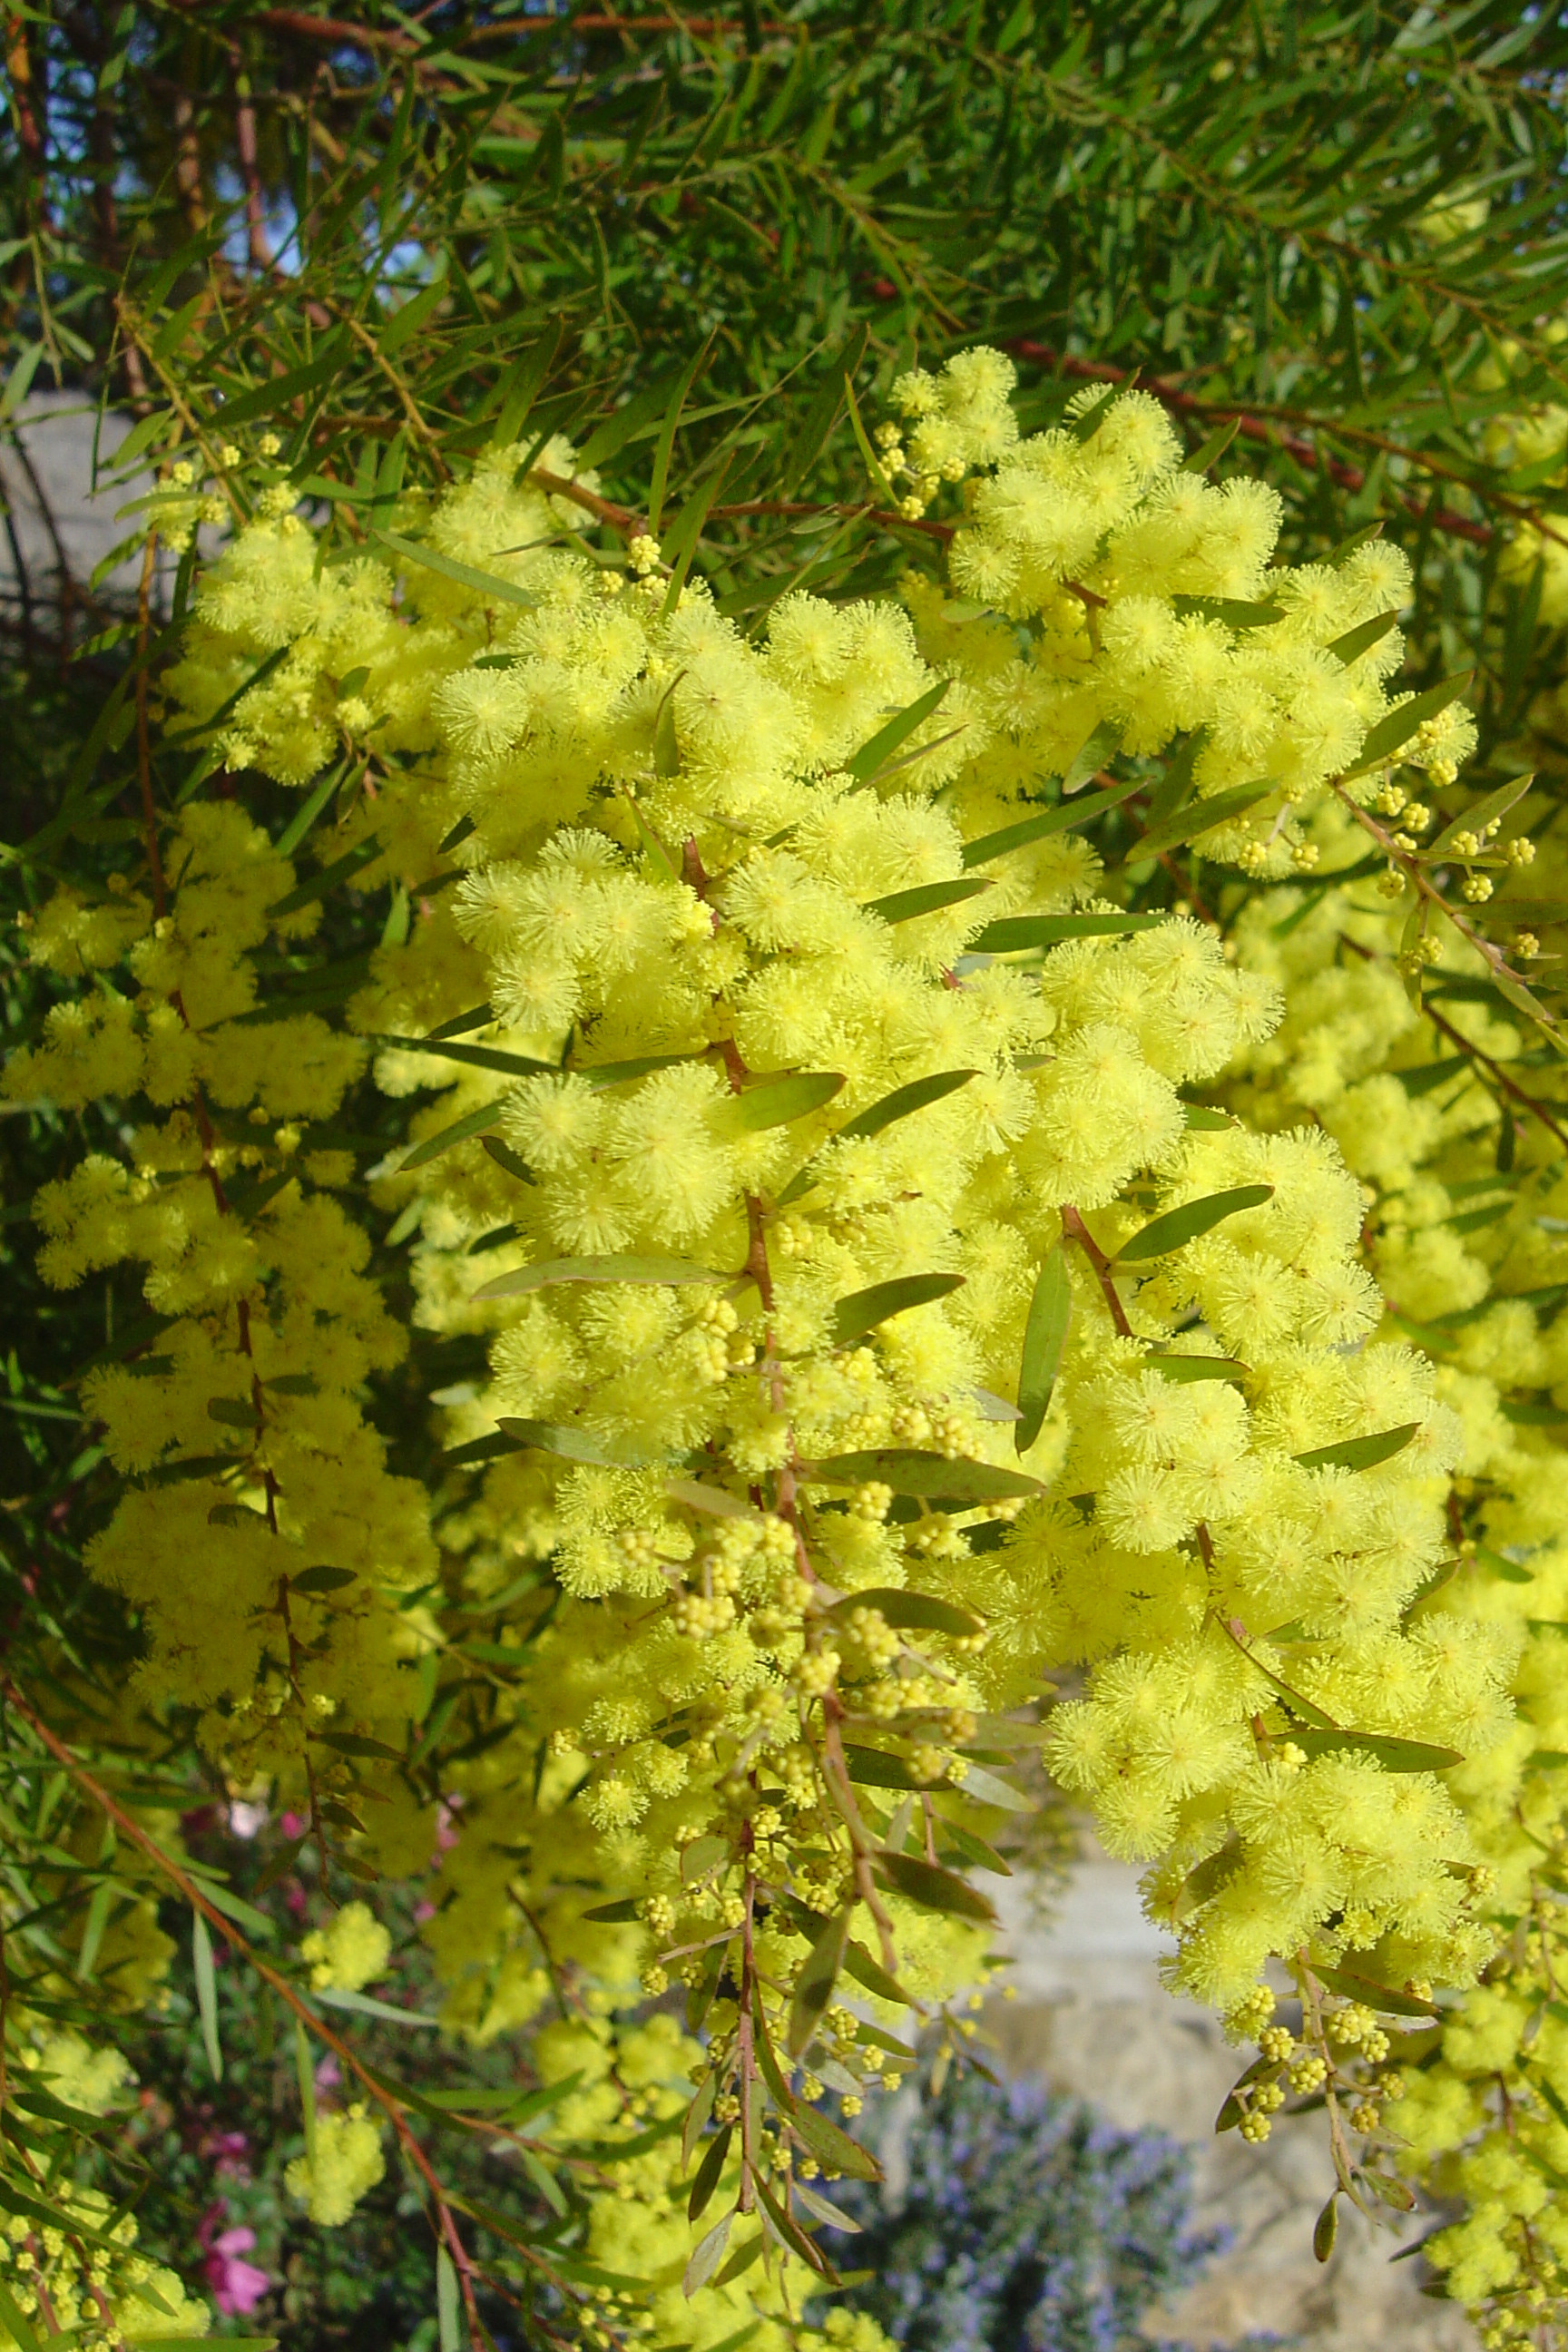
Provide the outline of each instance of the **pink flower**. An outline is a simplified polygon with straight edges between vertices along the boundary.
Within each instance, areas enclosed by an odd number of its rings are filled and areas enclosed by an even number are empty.
[[[266,2271],[239,2258],[255,2244],[255,2232],[247,2227],[240,2226],[225,2231],[215,2239],[205,2266],[205,2279],[219,2310],[225,2314],[248,2315],[269,2291],[270,2280]]]
[[[286,1811],[280,1818],[279,1827],[285,1840],[291,1843],[304,1834],[309,1826],[308,1820],[290,1811]]]
[[[198,2240],[207,2252],[203,2273],[220,2311],[226,2315],[248,2315],[270,2289],[270,2277],[265,2271],[240,2258],[256,2244],[255,2231],[242,2225],[220,2231],[217,2226],[226,2210],[221,2199],[209,2209],[198,2228]]]

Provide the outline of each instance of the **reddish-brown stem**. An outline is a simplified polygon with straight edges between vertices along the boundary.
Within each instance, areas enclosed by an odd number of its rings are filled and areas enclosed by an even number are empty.
[[[155,918],[162,920],[167,910],[166,890],[158,836],[157,815],[153,788],[147,657],[151,636],[151,599],[156,562],[157,533],[148,533],[138,589],[137,626],[137,672],[135,685],[138,774],[145,845],[151,877]]]
[[[1130,1339],[1133,1335],[1113,1281],[1110,1259],[1099,1246],[1075,1206],[1067,1203],[1061,1211],[1064,1234],[1078,1242],[1089,1260],[1118,1334]]]

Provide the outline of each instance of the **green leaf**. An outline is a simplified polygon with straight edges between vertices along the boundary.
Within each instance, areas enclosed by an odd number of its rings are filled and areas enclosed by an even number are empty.
[[[746,1133],[764,1131],[792,1122],[820,1109],[840,1091],[847,1081],[842,1074],[828,1072],[805,1072],[763,1081],[728,1099],[720,1114],[725,1126]]]
[[[1364,653],[1378,643],[1397,625],[1397,611],[1388,611],[1354,627],[1330,643],[1326,650],[1337,657],[1343,666],[1350,667]]]
[[[896,1493],[957,1499],[976,1504],[1044,1493],[1043,1483],[1022,1473],[973,1459],[950,1460],[941,1454],[916,1449],[888,1448],[835,1456],[803,1467],[803,1475],[811,1482],[837,1486],[859,1486],[876,1481],[891,1486]]]
[[[1473,671],[1455,675],[1394,709],[1368,730],[1357,762],[1344,772],[1342,781],[1361,775],[1384,764],[1416,734],[1425,720],[1440,713],[1467,690],[1472,681]]]
[[[1026,1326],[1019,1378],[1018,1402],[1021,1417],[1015,1429],[1015,1446],[1019,1455],[1026,1453],[1038,1438],[1048,1408],[1069,1327],[1072,1304],[1070,1280],[1064,1246],[1059,1241],[1048,1250],[1037,1272]]]
[[[966,1281],[962,1275],[934,1273],[908,1276],[871,1286],[837,1300],[830,1344],[841,1348],[848,1347],[888,1319],[952,1294]]]
[[[558,1075],[554,1065],[493,1047],[465,1045],[458,1042],[391,1034],[374,1034],[369,1042],[397,1050],[431,1054],[448,1060],[511,1076]]]
[[[684,368],[667,404],[658,433],[650,476],[648,500],[648,530],[656,540],[659,537],[662,510],[675,440],[685,402],[711,347],[712,338],[710,334]]]
[[[1284,617],[1284,606],[1271,601],[1247,601],[1192,594],[1175,594],[1171,600],[1177,613],[1218,621],[1235,631],[1244,632],[1272,625]]]
[[[215,424],[226,435],[237,426],[275,414],[277,410],[335,375],[342,369],[341,336],[333,333],[311,361],[222,403],[214,412]]]
[[[1331,1730],[1297,1726],[1288,1735],[1310,1758],[1346,1750],[1368,1754],[1391,1772],[1443,1771],[1465,1760],[1460,1753],[1447,1748],[1392,1736],[1347,1730]]]
[[[1338,2218],[1338,2193],[1337,2189],[1327,2200],[1317,2217],[1312,2234],[1312,2251],[1317,2263],[1326,2263],[1331,2256],[1337,2238]]]
[[[1425,855],[1432,860],[1449,850],[1458,834],[1468,831],[1479,836],[1493,820],[1500,821],[1525,795],[1535,779],[1532,772],[1515,777],[1456,816],[1426,846]]]
[[[710,511],[728,474],[734,453],[731,449],[721,457],[705,481],[698,486],[679,512],[663,541],[663,559],[674,566],[665,596],[660,616],[668,619],[676,610]]]
[[[825,2225],[847,2233],[860,2234],[863,2226],[804,2181],[797,2179],[791,2183],[795,2199],[813,2219]]]
[[[585,1920],[604,1924],[630,1924],[637,1921],[640,1916],[636,1899],[624,1898],[588,1909],[581,1915]]]
[[[1098,817],[1146,788],[1143,779],[1137,779],[1093,793],[1086,793],[965,845],[962,860],[966,868],[986,864],[1058,832],[1094,823]]]
[[[193,1906],[193,1962],[203,2044],[213,2080],[222,2080],[223,2063],[219,2036],[216,1981],[211,1940],[205,1915]]]
[[[1116,1262],[1140,1261],[1167,1254],[1202,1236],[1226,1218],[1261,1205],[1273,1197],[1274,1187],[1261,1184],[1232,1188],[1181,1205],[1156,1217],[1124,1243],[1116,1255]]]
[[[732,2126],[726,2123],[708,2144],[698,2169],[689,2199],[688,2216],[692,2222],[699,2220],[717,2189],[732,2137]]]
[[[829,2001],[843,1964],[854,1906],[849,1905],[839,1910],[828,1922],[810,1950],[797,1975],[788,2023],[786,2045],[791,2058],[801,2059],[809,2045]]]
[[[865,2180],[881,2179],[881,2168],[873,2156],[818,2110],[802,2103],[791,2121],[791,2128],[826,2171]]]
[[[689,2299],[695,2295],[710,2280],[724,2256],[735,2215],[732,2211],[726,2214],[701,2240],[688,2262],[682,2278],[683,2294]]]
[[[480,1135],[499,1123],[504,1108],[500,1102],[495,1102],[478,1109],[416,1146],[405,1155],[398,1167],[397,1173],[405,1173],[428,1163],[452,1146]]]
[[[1258,779],[1210,798],[1191,801],[1163,823],[1155,825],[1130,845],[1122,862],[1128,866],[1138,864],[1185,843],[1215,827],[1231,822],[1262,801],[1278,788],[1274,778]]]
[[[827,1613],[846,1614],[859,1607],[878,1610],[889,1627],[931,1630],[969,1638],[984,1630],[984,1620],[954,1602],[900,1588],[867,1588],[843,1596]]]
[[[404,1752],[384,1742],[367,1736],[331,1731],[320,1731],[308,1736],[339,1752],[351,1757],[384,1759],[402,1763]]]
[[[330,1988],[315,1991],[314,1998],[325,2006],[378,2019],[405,2028],[433,2031],[439,2030],[440,2019],[424,2013],[406,2010],[359,1991]]]
[[[937,709],[949,690],[951,680],[943,679],[895,715],[845,763],[846,772],[858,782],[867,782]]]
[[[844,1750],[847,1769],[852,1781],[861,1786],[903,1791],[927,1790],[935,1784],[917,1778],[908,1759],[890,1751],[846,1743]]]
[[[1119,749],[1125,731],[1124,722],[1111,718],[1099,723],[1069,762],[1061,781],[1061,793],[1064,801],[1068,800],[1090,778],[1100,771],[1104,762]]]
[[[1414,1423],[1310,1451],[1294,1457],[1306,1467],[1332,1466],[1357,1472],[1371,1468],[1394,1456],[1414,1440],[1423,1424]]]
[[[457,2271],[446,2245],[438,2243],[437,2249],[437,2333],[439,2352],[461,2352],[460,2293]]]
[[[366,535],[403,562],[434,572],[493,601],[522,607],[534,607],[539,600],[535,594],[514,583],[462,562],[436,549],[372,525]]]
[[[330,1566],[318,1566],[289,1578],[290,1591],[316,1595],[341,1590],[357,1581],[355,1571]]]
[[[38,2336],[15,2300],[4,2280],[0,2278],[0,2317],[20,2352],[43,2352]]]
[[[633,1447],[595,1439],[574,1427],[551,1424],[531,1419],[507,1416],[499,1420],[498,1428],[514,1446],[537,1448],[568,1460],[602,1465],[638,1467],[660,1466],[653,1458]]]
[[[862,911],[878,916],[889,925],[900,924],[966,901],[994,888],[994,883],[983,877],[935,883],[893,893],[882,898],[862,903]]]
[[[860,1943],[851,1940],[847,1948],[844,1958],[845,1971],[873,1995],[887,2001],[910,2008],[918,2006],[915,2000],[880,1965]]]
[[[1239,429],[1240,418],[1234,417],[1215,430],[1203,443],[1184,460],[1182,470],[1196,474],[1206,473],[1224,454]]]
[[[372,835],[264,910],[269,921],[292,913],[327,896],[341,882],[345,882],[384,853],[378,839]]]
[[[521,1296],[549,1286],[570,1284],[616,1284],[667,1286],[733,1282],[736,1276],[683,1260],[626,1255],[545,1261],[511,1270],[472,1293],[476,1302]]]
[[[902,1118],[956,1092],[980,1073],[972,1068],[932,1075],[906,1084],[876,1101],[837,1130],[830,1140],[835,1143],[868,1139]],[[815,1159],[804,1167],[779,1195],[778,1204],[781,1208],[812,1189],[812,1170],[816,1164]]]
[[[253,1405],[235,1399],[220,1397],[209,1400],[206,1410],[209,1418],[224,1425],[250,1430],[259,1429],[263,1424],[263,1417]]]
[[[875,1869],[884,1882],[912,1903],[934,1912],[995,1925],[997,1916],[989,1900],[960,1875],[913,1856],[883,1852],[876,1857]]]
[[[1066,940],[1089,937],[1131,933],[1158,927],[1171,919],[1165,912],[1149,913],[1106,912],[1089,914],[1026,916],[1002,919],[989,925],[969,944],[968,953],[1004,953],[1051,946]]]
[[[1228,1381],[1237,1380],[1247,1374],[1248,1367],[1231,1358],[1151,1353],[1139,1368],[1152,1370],[1173,1381],[1180,1383],[1215,1380]]]
[[[1328,1989],[1376,2011],[1432,2021],[1442,2013],[1433,2001],[1395,1990],[1352,1970],[1323,1966],[1314,1961],[1310,1972]]]
[[[978,1803],[1016,1813],[1032,1813],[1036,1809],[1036,1801],[996,1774],[973,1762],[968,1762],[963,1778],[950,1784],[962,1795]]]
[[[840,356],[830,365],[824,381],[813,397],[782,463],[778,478],[779,496],[785,500],[793,499],[829,437],[843,404],[846,383],[854,376],[864,354],[870,329],[864,322],[855,330]]]
[[[420,331],[448,291],[446,252],[437,250],[436,273],[426,286],[401,302],[386,321],[376,340],[378,352],[383,359],[390,359]]]

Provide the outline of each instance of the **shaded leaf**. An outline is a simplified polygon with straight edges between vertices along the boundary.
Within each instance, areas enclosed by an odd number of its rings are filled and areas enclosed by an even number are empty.
[[[950,1460],[941,1454],[919,1450],[889,1448],[835,1456],[804,1468],[804,1475],[816,1484],[858,1486],[872,1482],[886,1484],[900,1494],[947,1497],[979,1503],[1044,1493],[1042,1483],[1019,1472],[969,1459]]]
[[[1433,2001],[1384,1986],[1351,1969],[1329,1967],[1312,1962],[1312,1974],[1328,1989],[1376,2011],[1432,2021],[1442,2013]]]
[[[984,1629],[982,1618],[952,1601],[899,1588],[872,1588],[855,1591],[835,1603],[831,1614],[845,1614],[858,1608],[876,1608],[890,1626],[939,1631],[960,1636],[972,1636]]]
[[[1143,779],[1136,779],[1092,793],[1085,793],[965,845],[962,860],[966,868],[984,865],[1058,832],[1094,823],[1100,816],[1147,787]]]
[[[963,1285],[965,1277],[960,1275],[934,1273],[902,1276],[847,1295],[837,1302],[830,1342],[834,1347],[848,1347],[886,1320],[947,1296]]]
[[[730,1098],[723,1106],[721,1117],[727,1126],[743,1132],[764,1131],[812,1114],[831,1100],[847,1083],[842,1074],[828,1072],[807,1072],[763,1081]]]
[[[900,891],[862,904],[862,911],[878,916],[889,925],[900,924],[969,900],[995,887],[994,882],[981,877],[934,883]]]
[[[689,2199],[688,2216],[692,2222],[700,2219],[718,2187],[732,2138],[732,2127],[726,2123],[708,2144],[698,2169]]]
[[[1190,802],[1163,823],[1152,826],[1129,846],[1122,862],[1129,866],[1152,858],[1222,824],[1228,824],[1268,797],[1277,788],[1276,780],[1266,777],[1208,798]]]
[[[1143,1260],[1171,1252],[1203,1235],[1229,1216],[1263,1205],[1273,1197],[1273,1186],[1260,1184],[1233,1188],[1184,1203],[1156,1217],[1123,1244],[1116,1255],[1117,1262]]]
[[[843,1963],[853,1906],[846,1906],[830,1919],[813,1946],[797,1976],[790,2012],[786,2040],[786,2048],[793,2058],[800,2058],[808,2047],[827,2006]]]
[[[537,605],[538,596],[516,584],[462,562],[425,543],[417,542],[372,525],[367,536],[406,563],[433,572],[496,602],[527,607]]]
[[[961,1876],[913,1856],[884,1853],[878,1855],[875,1866],[886,1884],[921,1907],[946,1915],[995,1925],[997,1916],[988,1899]]]
[[[1015,1430],[1015,1446],[1019,1454],[1026,1453],[1038,1438],[1049,1404],[1070,1323],[1072,1301],[1070,1281],[1064,1245],[1058,1241],[1047,1252],[1037,1273],[1025,1328],[1018,1388],[1019,1420]]]
[[[875,2180],[881,2179],[881,2168],[873,2156],[818,2110],[802,2104],[792,2119],[790,2127],[826,2170],[859,2179]]]
[[[1047,947],[1075,939],[1135,932],[1156,928],[1171,919],[1167,913],[1108,913],[1024,916],[1002,919],[985,928],[970,944],[970,953],[1005,953]]]
[[[1397,625],[1397,611],[1389,611],[1355,626],[1330,643],[1326,649],[1346,667],[1352,665],[1361,656],[1381,641]]]
[[[223,2063],[219,2036],[216,1981],[211,1939],[205,1918],[200,1911],[193,1908],[193,1962],[203,2045],[213,2080],[222,2080]]]
[[[1363,740],[1357,762],[1343,772],[1346,778],[1358,776],[1384,764],[1417,733],[1424,721],[1437,715],[1468,688],[1474,673],[1468,671],[1453,676],[1394,709],[1371,729]]]
[[[1422,1424],[1415,1423],[1306,1452],[1294,1457],[1306,1467],[1332,1466],[1357,1472],[1373,1467],[1399,1454],[1417,1435]]]
[[[475,1301],[521,1296],[550,1286],[575,1283],[593,1284],[676,1285],[724,1282],[734,1279],[733,1276],[677,1259],[629,1255],[551,1260],[511,1270],[472,1293]]]
[[[688,2262],[682,2278],[683,2293],[689,2300],[706,2284],[724,2257],[735,2215],[732,2211],[724,2216],[701,2240]]]
[[[1288,1737],[1310,1758],[1348,1750],[1371,1756],[1389,1772],[1442,1771],[1464,1761],[1462,1754],[1450,1748],[1389,1735],[1295,1726]]]

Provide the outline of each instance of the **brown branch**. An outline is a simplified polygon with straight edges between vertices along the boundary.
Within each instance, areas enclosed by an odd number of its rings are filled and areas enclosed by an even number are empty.
[[[1129,1339],[1134,1337],[1114,1284],[1110,1260],[1095,1241],[1076,1206],[1065,1204],[1061,1211],[1064,1234],[1078,1242],[1089,1260],[1119,1336]]]
[[[853,520],[868,520],[888,529],[912,530],[946,541],[951,540],[958,525],[925,519],[910,519],[868,502],[752,500],[728,505],[717,504],[710,509],[708,520],[728,520],[752,516],[801,516],[832,515]],[[528,478],[552,496],[564,497],[626,537],[636,536],[647,530],[647,522],[633,510],[588,490],[582,485],[535,466]]]

